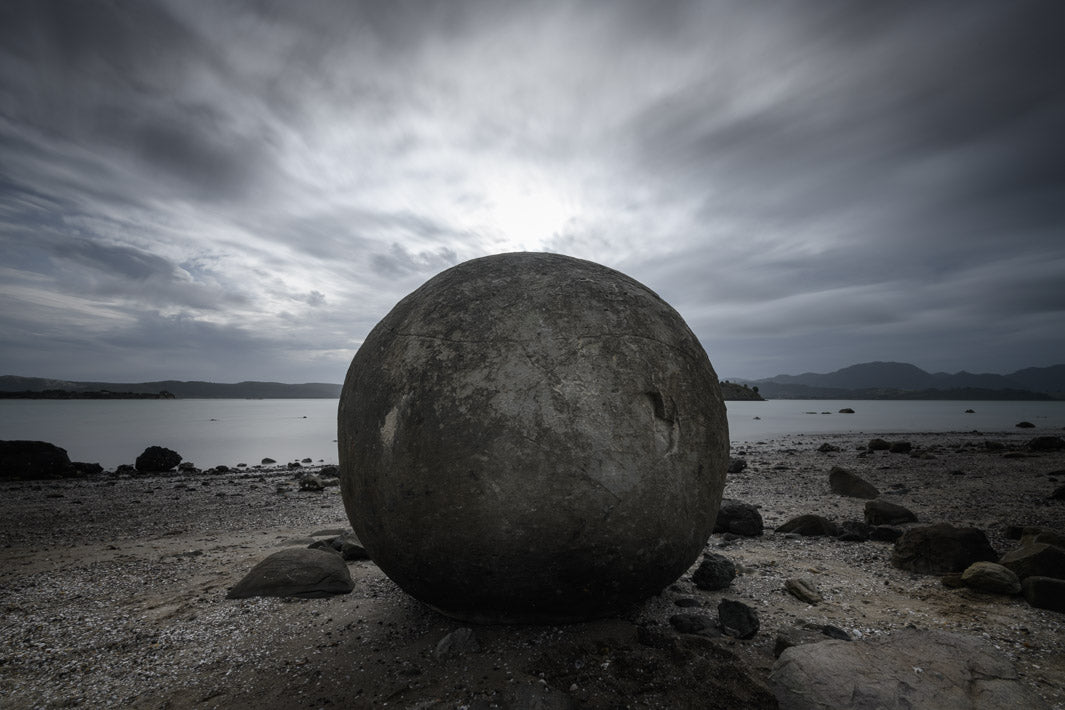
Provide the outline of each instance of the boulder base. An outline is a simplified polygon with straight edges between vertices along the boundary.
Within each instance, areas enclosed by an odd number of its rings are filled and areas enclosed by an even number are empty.
[[[442,272],[400,302],[371,332],[352,361],[340,398],[338,440],[343,497],[352,526],[375,563],[404,590],[447,614],[472,621],[553,622],[605,616],[661,590],[694,564],[713,528],[728,463],[728,428],[717,378],[704,350],[678,314],[653,292],[625,275],[593,263],[551,254],[518,253],[476,259]]]

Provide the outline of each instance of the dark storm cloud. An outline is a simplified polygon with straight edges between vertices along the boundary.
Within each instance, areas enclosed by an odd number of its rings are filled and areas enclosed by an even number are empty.
[[[1065,122],[1065,7],[1057,2],[790,3],[666,2],[211,2],[6,2],[0,7],[0,331],[9,344],[0,353],[0,371],[71,377],[61,352],[85,353],[77,364],[150,362],[159,378],[185,366],[223,380],[253,362],[266,379],[339,380],[362,336],[397,300],[434,273],[467,258],[516,249],[556,249],[622,269],[657,290],[686,317],[726,377],[827,369],[872,359],[910,360],[931,369],[1010,369],[1059,361],[1065,341],[1050,325],[1065,314],[1058,283],[1065,274],[1065,144],[1058,135]]]

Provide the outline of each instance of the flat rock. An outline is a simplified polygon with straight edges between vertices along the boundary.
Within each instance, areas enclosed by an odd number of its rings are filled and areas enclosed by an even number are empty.
[[[904,629],[882,637],[859,641],[826,641],[786,648],[774,664],[770,679],[781,710],[868,710],[884,708],[1000,710],[1004,708],[1042,709],[1046,707],[1039,696],[1031,692],[1022,684],[1014,667],[998,650],[982,639],[947,632]]]
[[[351,592],[354,586],[349,570],[341,557],[335,553],[322,550],[298,547],[285,549],[270,555],[252,568],[227,594],[227,598],[236,599],[255,597],[281,597],[318,598]]]
[[[834,537],[839,534],[839,527],[833,522],[822,516],[814,514],[805,514],[790,519],[775,529],[777,533],[793,533],[804,536],[827,536]]]
[[[891,562],[895,567],[923,574],[944,574],[952,572],[962,572],[974,562],[983,561],[998,561],[998,556],[981,530],[969,527],[957,527],[944,523],[912,528],[904,533],[895,544]]]
[[[785,589],[793,596],[797,599],[811,605],[816,605],[822,602],[823,598],[814,584],[810,580],[798,578],[790,578],[785,581]]]

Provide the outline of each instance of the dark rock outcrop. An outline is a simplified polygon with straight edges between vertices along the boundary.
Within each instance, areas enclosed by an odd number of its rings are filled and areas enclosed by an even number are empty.
[[[981,530],[969,527],[962,528],[943,523],[909,529],[896,543],[891,562],[895,567],[923,574],[945,574],[953,572],[962,572],[974,562],[985,561],[996,561],[998,556]]]
[[[42,479],[66,477],[75,474],[66,450],[47,442],[18,440],[0,441],[0,479]]]
[[[318,598],[351,592],[354,586],[349,570],[341,557],[334,553],[316,549],[293,547],[272,554],[253,567],[227,594],[227,598],[236,599],[255,597],[279,597]]]

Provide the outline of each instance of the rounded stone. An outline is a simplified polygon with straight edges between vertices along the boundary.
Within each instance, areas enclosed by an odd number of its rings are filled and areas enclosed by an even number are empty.
[[[726,415],[717,377],[700,343],[676,311],[649,289],[623,274],[591,262],[545,253],[514,253],[475,259],[440,273],[401,301],[370,333],[351,362],[339,402],[338,439],[342,492],[350,522],[374,562],[406,592],[450,616],[480,622],[560,622],[606,616],[660,591],[686,571],[702,552],[720,505],[729,449]]]

